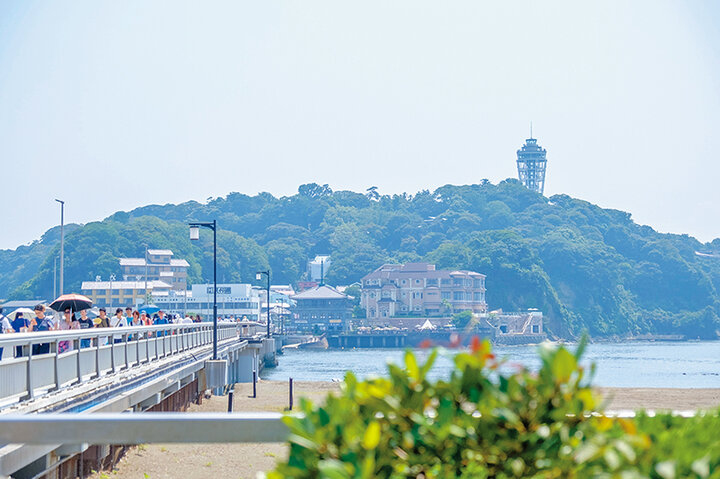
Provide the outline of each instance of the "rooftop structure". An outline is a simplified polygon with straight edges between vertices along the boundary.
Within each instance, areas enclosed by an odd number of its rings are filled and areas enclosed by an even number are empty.
[[[187,287],[187,269],[190,265],[186,260],[173,258],[174,254],[171,250],[157,249],[147,249],[147,258],[120,258],[119,261],[122,271],[122,276],[124,280],[149,281],[156,280],[161,280],[170,284],[172,289],[184,291]]]
[[[307,271],[308,273],[308,281],[322,283],[325,276],[327,276],[328,269],[331,264],[331,260],[329,255],[318,255],[312,260],[308,261]]]
[[[361,304],[365,310],[368,319],[388,318],[398,316],[448,316],[456,312],[468,310],[477,313],[484,313],[487,309],[485,298],[485,275],[476,272],[463,270],[437,270],[434,264],[424,263],[409,263],[405,264],[385,264],[363,278],[362,283]]]
[[[546,150],[538,145],[536,139],[532,138],[532,128],[531,134],[521,149],[517,151],[517,158],[518,178],[527,188],[540,194],[544,194],[545,178],[547,162],[546,157]]]

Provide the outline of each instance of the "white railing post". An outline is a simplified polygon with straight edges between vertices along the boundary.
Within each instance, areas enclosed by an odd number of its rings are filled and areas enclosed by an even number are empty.
[[[77,339],[73,341],[76,352],[76,358],[77,380],[77,385],[83,382],[82,374],[81,361],[81,351],[80,346],[82,341],[81,339]]]
[[[50,351],[54,353],[54,386],[51,390],[58,390],[60,386],[59,371],[59,342],[60,341],[56,340],[52,343],[54,348]]]

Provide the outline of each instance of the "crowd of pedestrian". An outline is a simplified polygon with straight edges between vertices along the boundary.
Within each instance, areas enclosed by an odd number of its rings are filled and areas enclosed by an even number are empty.
[[[187,324],[198,323],[202,321],[200,315],[187,316],[175,314],[166,314],[162,309],[151,315],[143,311],[134,310],[128,307],[124,309],[118,307],[113,316],[108,318],[106,309],[102,307],[98,308],[96,317],[91,319],[86,308],[76,313],[67,307],[59,319],[55,319],[52,314],[46,314],[46,306],[39,304],[34,307],[34,314],[30,317],[26,317],[24,313],[20,311],[15,312],[13,320],[3,315],[3,308],[0,306],[0,334],[59,331],[81,329],[130,327],[175,324]],[[32,355],[50,353],[50,343],[33,344]],[[58,353],[72,350],[73,346],[72,340],[60,340],[58,344]],[[80,339],[80,348],[90,347],[92,338]],[[16,357],[23,357],[23,346],[16,346],[14,353]],[[116,343],[122,341],[122,335],[115,334],[111,340]],[[139,334],[137,338],[130,337],[131,340],[139,338],[146,334],[150,337],[153,332]],[[166,332],[158,331],[156,336],[164,336]],[[0,361],[3,356],[3,348],[0,346]]]

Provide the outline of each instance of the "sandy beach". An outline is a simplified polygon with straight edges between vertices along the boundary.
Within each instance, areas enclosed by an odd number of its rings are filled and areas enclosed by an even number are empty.
[[[123,479],[145,478],[158,479],[209,477],[238,478],[255,478],[258,472],[272,469],[277,459],[286,456],[285,444],[153,444],[134,447],[119,463],[115,471],[105,475],[97,474],[90,477],[97,479],[108,477]],[[611,410],[630,409],[668,409],[681,410],[711,408],[720,406],[720,389],[613,388],[597,388],[607,401],[606,408]],[[233,406],[234,411],[283,411],[288,405],[288,386],[287,382],[261,381],[257,385],[258,398],[252,399],[252,384],[236,384]],[[322,400],[328,393],[339,389],[339,383],[325,382],[295,382],[295,404],[302,395],[316,402]],[[227,397],[213,397],[202,401],[202,405],[192,405],[187,412],[223,412],[227,410]]]

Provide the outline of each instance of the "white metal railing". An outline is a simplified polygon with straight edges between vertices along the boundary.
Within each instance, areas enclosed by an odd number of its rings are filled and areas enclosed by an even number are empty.
[[[101,413],[85,414],[63,413],[0,415],[0,444],[5,443],[37,445],[50,444],[129,444],[162,443],[234,443],[283,442],[288,439],[289,429],[282,420],[283,414],[268,412],[243,412],[239,413]],[[635,416],[637,412],[630,410],[605,411],[606,416],[630,418]],[[673,415],[687,417],[695,416],[697,411],[672,411]],[[655,415],[654,411],[648,411],[648,415]]]
[[[15,398],[22,400],[34,398],[37,390],[56,390],[69,384],[80,383],[91,378],[96,378],[141,364],[153,362],[175,354],[212,344],[213,324],[206,323],[176,324],[111,328],[94,328],[79,330],[0,334],[0,348],[4,348],[4,355],[16,356],[0,360],[0,403]],[[238,330],[236,324],[218,324],[218,341],[237,337]],[[60,352],[61,346],[67,346],[67,350]]]

